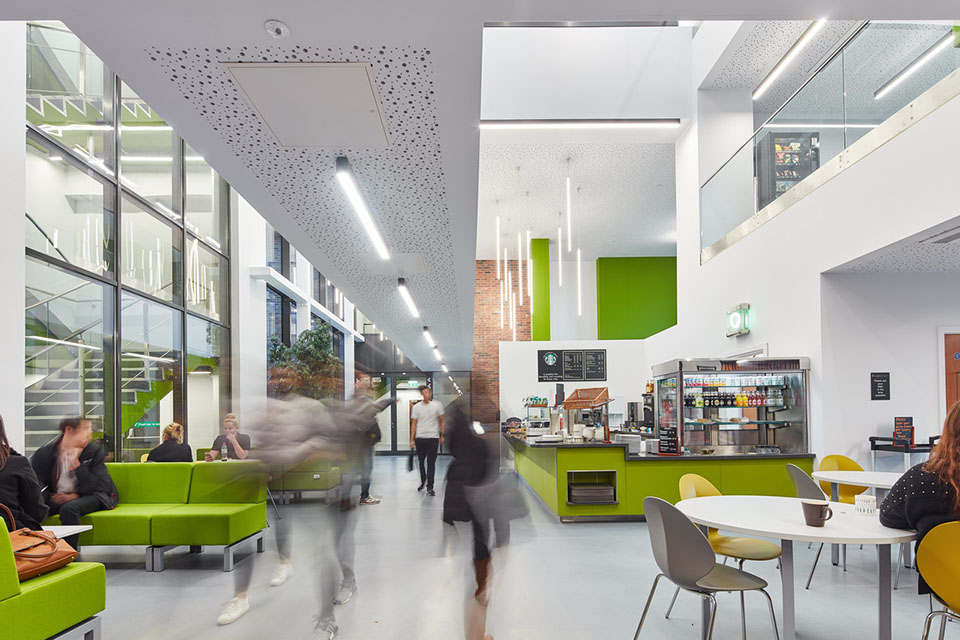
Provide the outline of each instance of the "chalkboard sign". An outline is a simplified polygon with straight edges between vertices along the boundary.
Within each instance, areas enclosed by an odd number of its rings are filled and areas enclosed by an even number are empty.
[[[680,444],[678,434],[678,430],[676,425],[668,426],[661,425],[659,431],[659,455],[673,455],[675,456],[680,454]]]
[[[563,356],[563,381],[584,381],[584,352],[579,350],[573,351],[566,350],[562,352]]]
[[[890,372],[873,372],[870,374],[871,394],[871,400],[890,400]]]
[[[894,417],[894,427],[893,438],[900,440],[905,440],[909,442],[912,447],[914,444],[914,434],[913,417]]]
[[[606,372],[606,350],[584,350],[584,365],[585,379],[589,381],[605,381],[607,377]]]
[[[563,351],[557,350],[538,350],[538,380],[541,382],[564,382],[563,369]]]

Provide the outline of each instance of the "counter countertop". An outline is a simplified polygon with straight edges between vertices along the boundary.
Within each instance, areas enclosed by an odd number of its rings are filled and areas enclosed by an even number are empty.
[[[796,453],[762,454],[747,453],[736,455],[712,455],[670,456],[647,453],[630,453],[626,451],[629,443],[610,443],[596,442],[582,443],[548,442],[544,443],[532,442],[526,439],[504,434],[509,439],[533,448],[612,448],[616,447],[625,449],[625,459],[629,461],[650,461],[655,460],[680,461],[765,459],[800,458],[814,458],[814,453]]]

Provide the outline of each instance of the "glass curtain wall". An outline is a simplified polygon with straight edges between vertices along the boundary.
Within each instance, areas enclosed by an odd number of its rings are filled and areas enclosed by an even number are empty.
[[[182,423],[191,446],[208,446],[229,406],[229,188],[219,175],[149,105],[108,68],[59,22],[30,22],[27,26],[26,172],[27,176],[25,329],[26,349],[26,447],[28,454],[55,436],[60,418],[78,415],[90,417],[113,459],[134,461],[159,443],[159,432],[169,421]]]

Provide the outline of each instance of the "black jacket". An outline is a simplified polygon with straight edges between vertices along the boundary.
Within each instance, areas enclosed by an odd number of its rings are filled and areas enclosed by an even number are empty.
[[[956,520],[957,514],[954,509],[955,494],[951,485],[942,481],[938,475],[923,470],[924,462],[911,468],[897,481],[879,507],[879,518],[882,525],[894,528],[913,530],[918,531],[917,548],[925,535],[937,525]],[[918,590],[920,594],[930,593],[930,589],[920,576]]]
[[[105,455],[99,443],[91,442],[84,448],[79,457],[80,466],[75,470],[77,483],[76,492],[80,495],[94,495],[99,499],[104,508],[113,509],[119,502],[117,490],[105,466]],[[40,483],[44,488],[44,498],[49,504],[49,495],[54,491],[54,480],[60,443],[62,439],[62,435],[34,452],[31,463]]]
[[[47,517],[48,508],[42,495],[42,488],[28,459],[15,451],[11,450],[5,465],[0,471],[0,502],[8,507],[13,514],[15,521],[14,528],[20,528],[25,527],[36,530],[40,530],[42,521]],[[4,520],[4,516],[0,515],[0,520]]]
[[[228,458],[233,459],[240,459],[233,444],[227,439],[225,435],[219,434],[215,440],[210,450],[219,458],[221,454],[222,445],[226,444],[228,452]],[[238,443],[243,450],[250,452],[251,448],[251,440],[249,435],[238,433],[236,437]]]
[[[184,443],[178,443],[174,440],[166,440],[148,453],[147,461],[156,462],[193,462],[192,451],[189,445]]]
[[[443,507],[443,521],[451,525],[455,521],[473,521],[477,519],[466,497],[465,488],[482,484],[488,478],[490,458],[488,448],[483,438],[474,432],[466,406],[459,402],[454,402],[448,409],[445,415],[447,448],[454,458],[448,467]]]

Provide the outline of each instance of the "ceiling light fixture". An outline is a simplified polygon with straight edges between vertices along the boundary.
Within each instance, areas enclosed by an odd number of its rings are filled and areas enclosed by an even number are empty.
[[[526,232],[527,252],[527,275],[528,295],[530,303],[530,313],[533,314],[533,262],[531,250],[532,248],[531,238],[529,228]]]
[[[500,280],[500,328],[503,329],[505,324],[504,313],[504,308],[505,288],[506,284],[504,280]]]
[[[508,251],[507,247],[503,247],[503,279],[506,279],[508,272]],[[498,256],[499,258],[499,253]]]
[[[577,257],[577,308],[578,316],[582,316],[582,284],[581,261],[581,250],[578,246],[576,257]]]
[[[874,94],[874,99],[879,100],[889,93],[926,64],[939,53],[948,48],[953,44],[955,37],[954,33],[951,31],[922,54],[909,65],[903,69],[877,90]]]
[[[642,129],[660,129],[679,128],[681,124],[680,118],[665,118],[661,119],[547,119],[485,120],[480,122],[479,129],[484,130],[619,130]]]
[[[177,363],[176,359],[161,357],[152,356],[144,354],[140,354],[129,352],[125,352],[120,355],[127,357],[132,357],[141,359],[153,362],[168,363],[168,364]]]
[[[569,175],[569,157],[567,163],[567,174],[565,183],[566,201],[567,227],[567,235],[568,243],[567,241],[568,252],[572,250],[572,223],[571,200],[571,181]]]
[[[289,34],[289,27],[284,23],[274,19],[266,21],[263,26],[266,32],[272,37],[276,39],[285,39]]]
[[[562,278],[562,249],[563,245],[562,238],[562,226],[558,226],[558,249],[557,253],[558,257],[558,286],[562,288],[563,281]]]
[[[438,361],[442,361],[442,357],[439,351],[435,346],[433,349],[433,354],[437,360]]]
[[[523,270],[523,262],[522,258],[523,256],[522,235],[519,230],[517,233],[517,244],[518,254],[517,258],[518,276],[519,304],[523,305],[523,287],[524,283]]]
[[[449,378],[450,382],[454,382],[454,378],[453,380],[452,376],[448,375],[448,380]]]
[[[790,66],[800,53],[824,26],[827,19],[818,19],[809,25],[805,31],[761,82],[752,95],[752,99],[756,100],[760,98],[786,69]]]
[[[423,331],[424,337],[427,343],[431,348],[435,348],[437,345],[429,330],[427,326],[423,326]]]
[[[87,349],[97,351],[101,351],[104,350],[100,347],[89,345],[77,342],[73,342],[40,336],[32,335],[26,335],[27,339],[35,340],[49,343],[75,347],[83,349]]]
[[[420,312],[415,303],[407,286],[404,278],[398,278],[398,289],[400,294],[407,306],[412,316],[416,318],[420,316]]]
[[[517,339],[516,307],[516,292],[511,292],[512,333],[512,339],[515,343]]]
[[[355,211],[381,259],[386,260],[390,259],[390,254],[361,193],[347,158],[339,155],[336,159],[336,175],[341,186]]]
[[[496,255],[495,253],[497,270],[496,273],[497,280],[501,280],[501,272],[499,258],[501,246],[500,245],[500,217],[499,212],[496,217]],[[497,202],[498,210],[499,208],[499,203]]]
[[[448,366],[443,363],[441,363],[441,368],[444,373],[448,373],[449,371]]]

